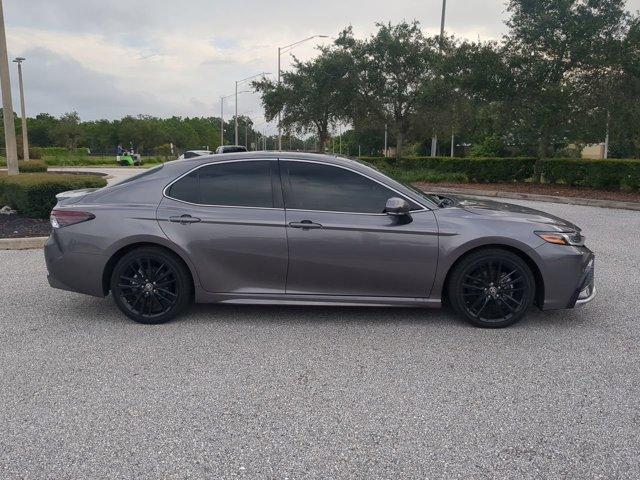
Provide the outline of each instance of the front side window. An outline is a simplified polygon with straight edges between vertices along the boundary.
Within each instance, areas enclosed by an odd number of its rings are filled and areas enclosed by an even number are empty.
[[[281,166],[284,175],[283,179],[285,183],[285,206],[290,209],[379,214],[385,211],[386,203],[389,198],[399,196],[397,193],[372,180],[352,171],[333,166],[306,162],[282,161]],[[420,207],[411,203],[412,209]]]
[[[167,193],[169,197],[191,203],[204,205],[227,206],[256,207],[269,208],[273,207],[273,196],[271,174],[271,167],[274,162],[268,161],[243,161],[239,162],[222,163],[204,166],[192,172],[171,185]]]

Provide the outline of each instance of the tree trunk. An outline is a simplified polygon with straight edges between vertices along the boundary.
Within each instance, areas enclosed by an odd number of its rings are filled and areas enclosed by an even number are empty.
[[[402,154],[403,145],[404,135],[402,131],[397,132],[396,141],[396,158],[401,158]]]
[[[546,131],[543,131],[540,137],[538,147],[538,157],[534,166],[534,182],[540,183],[542,179],[542,170],[544,159],[548,157],[549,151],[549,146],[550,142],[549,135]]]

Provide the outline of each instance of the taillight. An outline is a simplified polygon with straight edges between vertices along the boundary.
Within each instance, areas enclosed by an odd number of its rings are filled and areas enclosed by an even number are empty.
[[[66,210],[52,210],[50,217],[50,221],[53,228],[59,228],[75,224],[94,219],[95,215],[87,212]]]

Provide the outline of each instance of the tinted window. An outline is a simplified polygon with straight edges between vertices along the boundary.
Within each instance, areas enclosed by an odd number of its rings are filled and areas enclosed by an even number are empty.
[[[285,161],[280,164],[287,175],[285,204],[287,208],[296,209],[364,213],[383,213],[388,199],[399,195],[382,185],[354,172],[336,167],[312,163]]]
[[[198,173],[196,171],[180,179],[171,186],[167,193],[171,197],[180,200],[192,203],[198,203],[199,199],[198,184]]]
[[[271,176],[271,161],[243,162],[224,163],[202,167],[181,179],[172,185],[168,192],[169,196],[176,199],[204,205],[239,206],[254,207],[273,207],[273,200]]]

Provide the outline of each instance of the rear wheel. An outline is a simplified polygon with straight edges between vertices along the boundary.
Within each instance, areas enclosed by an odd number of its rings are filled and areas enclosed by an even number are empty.
[[[522,319],[534,301],[535,293],[535,280],[529,267],[519,256],[506,250],[496,249],[487,249],[475,252],[466,257],[457,265],[452,273],[448,286],[448,298],[455,311],[475,326],[489,328],[499,328],[511,325]]]
[[[111,281],[111,290],[116,304],[123,313],[136,322],[147,324],[158,324],[170,321],[187,308],[191,301],[191,285],[189,273],[183,264],[172,254],[156,247],[144,247],[129,252],[120,259],[113,270]]]

